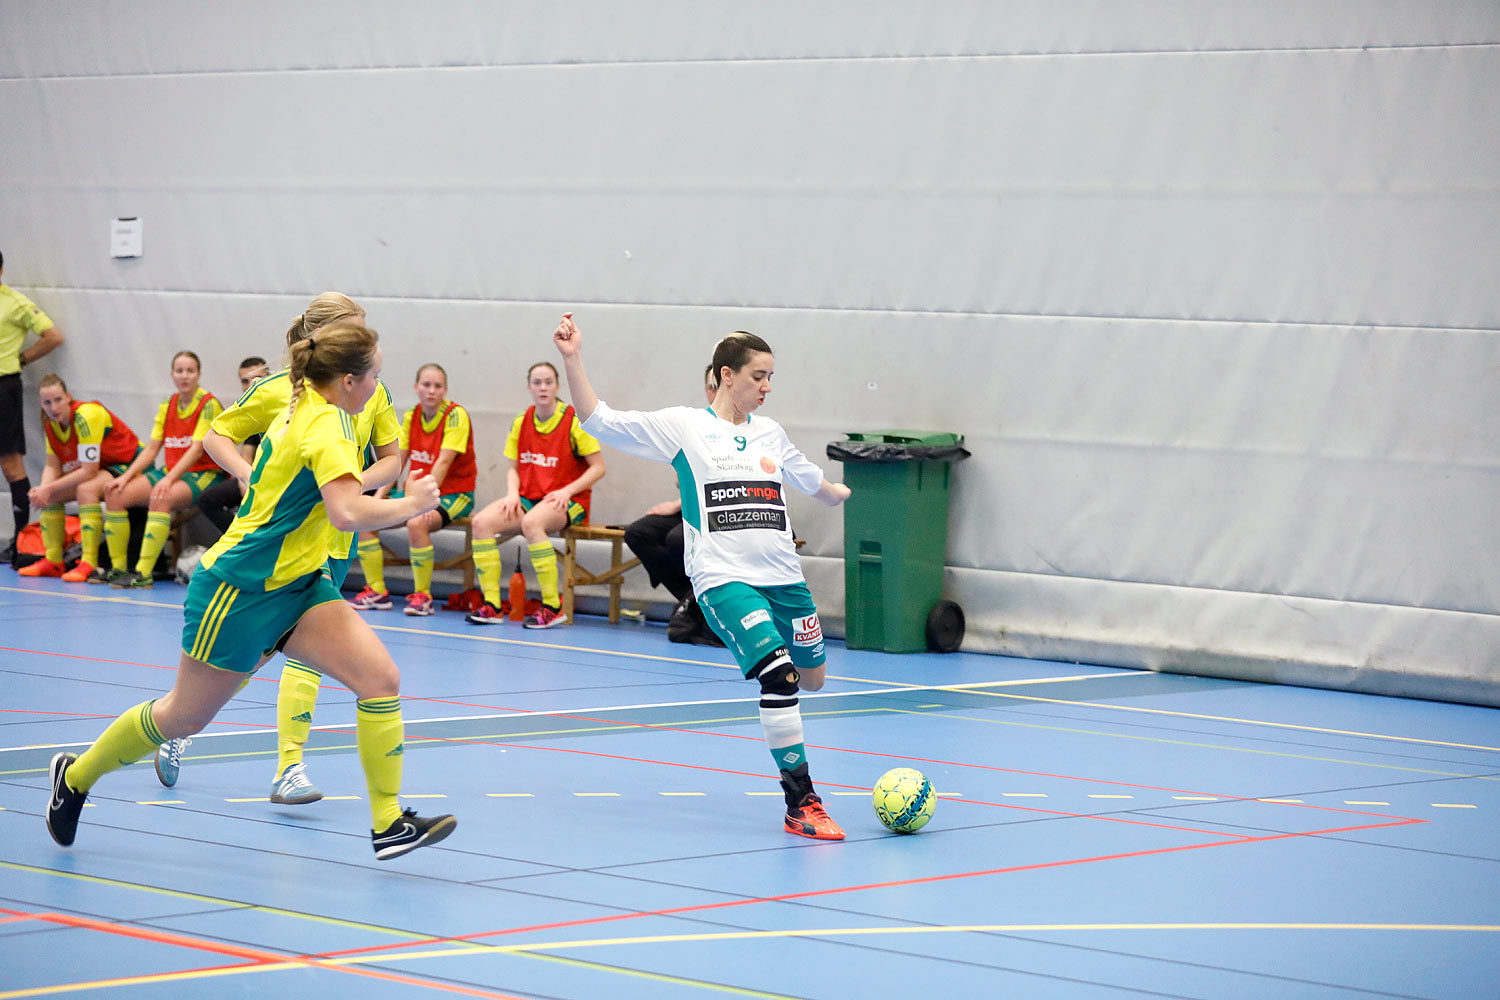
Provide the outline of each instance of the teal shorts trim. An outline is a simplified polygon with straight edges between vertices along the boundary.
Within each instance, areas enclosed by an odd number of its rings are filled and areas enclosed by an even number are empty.
[[[221,669],[242,673],[252,673],[266,655],[278,649],[308,610],[321,604],[343,600],[326,567],[270,592],[242,590],[202,566],[193,574],[184,603],[183,652],[193,659]]]
[[[696,597],[710,626],[734,655],[742,673],[746,675],[768,654],[780,646],[785,646],[795,667],[804,670],[820,667],[826,662],[825,645],[815,605],[805,583],[770,587],[756,587],[742,583],[731,583],[712,588]]]
[[[580,524],[587,518],[587,510],[579,503],[571,500],[568,510],[568,525],[575,525]],[[522,497],[520,501],[523,511],[529,511],[539,502],[541,498],[535,500]]]
[[[191,492],[192,501],[195,505],[201,493],[209,487],[227,478],[227,473],[221,470],[202,470],[198,472],[189,472],[180,478],[180,482],[188,486]],[[165,477],[167,469],[153,465],[144,471],[143,476],[153,485],[158,483]]]

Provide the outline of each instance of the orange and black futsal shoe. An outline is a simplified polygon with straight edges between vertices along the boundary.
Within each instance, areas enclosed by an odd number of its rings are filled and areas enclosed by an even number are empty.
[[[17,570],[18,576],[29,577],[63,577],[65,570],[64,566],[43,558],[29,565]]]
[[[829,817],[823,807],[821,798],[815,793],[809,791],[796,806],[788,806],[784,826],[787,831],[797,835],[820,840],[845,840],[845,834],[841,827]]]

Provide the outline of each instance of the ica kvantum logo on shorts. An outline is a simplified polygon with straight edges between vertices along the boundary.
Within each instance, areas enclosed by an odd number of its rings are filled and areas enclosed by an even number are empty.
[[[806,617],[792,618],[793,641],[796,646],[813,646],[822,642],[821,626],[818,618],[816,614]]]

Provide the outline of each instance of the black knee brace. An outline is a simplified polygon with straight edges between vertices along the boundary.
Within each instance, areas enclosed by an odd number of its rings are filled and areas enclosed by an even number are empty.
[[[778,647],[759,662],[752,675],[761,685],[761,707],[770,708],[789,707],[798,703],[797,695],[800,676],[791,661],[786,647]]]

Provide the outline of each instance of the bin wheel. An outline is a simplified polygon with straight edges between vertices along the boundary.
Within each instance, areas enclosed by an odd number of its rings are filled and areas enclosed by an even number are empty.
[[[926,625],[926,636],[929,649],[944,653],[956,651],[961,645],[965,632],[965,617],[961,608],[957,603],[947,600],[939,600],[928,614]]]

